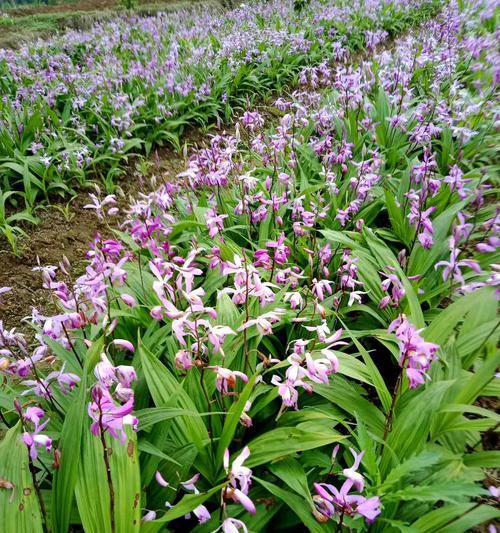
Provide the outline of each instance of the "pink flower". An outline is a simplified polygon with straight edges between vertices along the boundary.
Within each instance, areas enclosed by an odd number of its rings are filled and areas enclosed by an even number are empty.
[[[312,281],[313,286],[312,291],[319,300],[319,301],[323,301],[325,297],[325,292],[331,295],[333,291],[332,288],[333,282],[329,280],[317,280],[315,277]]]
[[[223,224],[224,219],[228,217],[227,213],[223,215],[218,215],[215,209],[208,209],[207,214],[207,226],[209,230],[209,236],[213,239],[218,233],[224,229],[224,222]]]
[[[285,302],[289,302],[292,309],[302,308],[304,301],[302,296],[300,292],[289,292],[285,293],[284,298],[283,298]]]
[[[364,488],[364,478],[358,471],[364,452],[357,454],[352,448],[350,450],[355,460],[353,466],[343,470],[343,475],[347,478],[339,490],[333,485],[326,483],[313,483],[317,494],[313,499],[315,504],[317,514],[328,519],[332,517],[336,512],[350,516],[357,514],[364,516],[369,523],[373,522],[380,513],[380,501],[378,497],[367,498],[358,494],[349,494],[353,486],[358,492],[362,492]],[[334,459],[338,450],[337,446],[334,451],[333,458]]]
[[[364,488],[364,479],[362,475],[357,471],[360,465],[362,459],[364,455],[364,450],[358,455],[351,447],[349,449],[355,460],[353,465],[349,468],[343,469],[343,475],[347,478],[351,480],[358,491],[362,492]]]
[[[123,293],[120,297],[121,299],[127,306],[132,308],[137,306],[137,302],[135,298],[129,294]]]
[[[133,352],[131,353],[135,352],[135,348],[131,342],[124,339],[114,339],[112,342],[113,345],[123,349]]]
[[[247,428],[252,426],[252,420],[248,413],[250,411],[252,404],[250,401],[247,401],[244,408],[242,413],[240,416],[240,423]]]
[[[322,342],[326,342],[327,340],[327,335],[330,334],[330,330],[326,322],[326,320],[323,320],[321,324],[317,326],[304,326],[306,330],[313,332],[316,332],[318,339]]]
[[[45,416],[43,409],[36,407],[28,407],[23,415],[23,418],[33,423],[35,427],[35,431],[39,431],[39,423],[41,419]],[[47,422],[43,425],[45,426]]]
[[[248,530],[245,524],[240,520],[233,518],[228,518],[224,520],[221,526],[223,533],[239,533],[241,529],[242,533],[248,533]]]
[[[210,520],[211,516],[207,508],[203,505],[198,505],[193,511],[193,512],[197,518],[200,524],[202,524]]]
[[[143,517],[141,521],[142,523],[152,521],[156,519],[156,512],[152,510],[150,511],[148,511]]]
[[[117,405],[108,390],[101,385],[96,384],[91,391],[92,399],[88,407],[88,413],[94,422],[91,424],[91,432],[98,437],[100,431],[106,431],[114,438],[119,439],[123,444],[126,439],[126,435],[124,431],[124,426],[129,425],[136,431],[138,422],[136,418],[131,415],[134,405],[134,399],[133,395],[122,405]]]
[[[46,451],[50,451],[52,447],[52,439],[45,435],[35,433],[31,434],[28,432],[24,432],[22,437],[23,441],[27,446],[29,450],[29,455],[33,461],[37,459],[38,455],[37,447],[41,448],[45,447]]]
[[[97,363],[94,369],[94,373],[99,382],[104,386],[107,387],[111,386],[116,380],[116,372],[115,368],[103,352],[101,355],[101,362]]]
[[[298,392],[295,387],[295,383],[291,382],[287,380],[284,383],[278,375],[274,375],[271,380],[271,384],[278,386],[278,392],[282,400],[283,405],[297,409],[298,403]]]
[[[236,388],[237,378],[241,379],[243,382],[247,383],[248,379],[247,375],[242,372],[238,371],[233,371],[229,369],[218,366],[214,366],[212,367],[208,367],[216,372],[216,387],[222,395],[226,395],[230,393],[230,389]]]
[[[255,319],[251,319],[241,325],[238,329],[238,331],[242,331],[254,325],[256,325],[259,332],[263,335],[269,335],[273,333],[272,325],[280,320],[280,316],[282,313],[282,309],[275,309],[275,310],[264,314]]]
[[[169,484],[163,477],[159,471],[156,471],[155,476],[157,483],[163,487],[168,487],[169,485]]]
[[[119,365],[116,369],[116,376],[119,382],[123,387],[130,388],[133,381],[137,380],[137,375],[134,367],[125,365]]]
[[[214,353],[222,352],[222,346],[224,342],[227,335],[234,335],[236,334],[230,327],[221,325],[217,325],[215,326],[211,326],[208,333],[208,338],[213,346]]]
[[[356,512],[360,514],[366,518],[368,523],[372,523],[381,512],[380,505],[380,499],[375,496],[365,500],[358,504],[356,508]]]
[[[247,445],[232,463],[229,470],[229,450],[226,448],[224,455],[224,467],[229,479],[230,485],[225,492],[226,496],[230,498],[237,503],[241,503],[248,512],[255,514],[256,510],[255,506],[248,496],[248,492],[252,482],[251,478],[252,474],[252,470],[242,464],[250,455],[250,451]]]
[[[176,368],[180,370],[189,370],[193,365],[191,353],[189,350],[182,349],[184,350],[179,350],[176,354],[174,359]]]
[[[22,439],[28,448],[30,457],[33,461],[37,459],[38,455],[37,447],[41,448],[45,447],[47,451],[50,451],[52,444],[51,438],[46,435],[40,434],[50,421],[47,419],[44,423],[40,424],[41,419],[45,414],[42,408],[36,407],[28,407],[21,417],[27,422],[31,422],[35,427],[33,432],[25,431],[23,432]]]
[[[332,373],[336,373],[338,370],[338,360],[334,353],[328,351],[324,354],[328,357],[314,359],[310,353],[307,353],[305,357],[307,371],[307,375],[313,382],[328,384],[329,380],[328,376]]]
[[[432,361],[436,358],[436,354],[439,348],[437,344],[426,342],[420,335],[418,330],[409,322],[403,313],[389,325],[388,333],[394,332],[399,341],[400,353],[400,359],[399,363],[402,368],[406,367],[406,373],[410,383],[410,388],[414,388],[425,383],[426,372],[429,368]]]

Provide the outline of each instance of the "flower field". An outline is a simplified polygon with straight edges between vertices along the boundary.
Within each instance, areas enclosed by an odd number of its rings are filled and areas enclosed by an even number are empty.
[[[500,519],[498,477],[498,302],[499,284],[498,134],[500,63],[497,21],[500,10],[498,0],[364,0],[299,3],[277,0],[227,10],[209,9],[117,19],[84,32],[71,32],[17,51],[0,50],[0,180],[3,199],[3,232],[14,247],[22,219],[33,220],[39,206],[94,182],[88,205],[113,237],[94,236],[82,273],[62,255],[59,264],[36,267],[54,310],[31,310],[32,336],[0,325],[0,528],[7,532],[275,532],[436,532],[494,531]],[[165,143],[187,154],[183,171],[164,180],[152,175],[150,187],[123,208],[115,195],[116,180],[132,157],[149,155]],[[186,132],[220,126],[191,150],[184,143]],[[11,286],[0,288],[0,305],[10,297]]]

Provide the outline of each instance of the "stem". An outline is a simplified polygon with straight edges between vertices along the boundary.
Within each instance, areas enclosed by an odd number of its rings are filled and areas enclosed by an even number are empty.
[[[340,532],[342,531],[344,516],[344,510],[343,510],[340,516],[340,518],[336,528],[336,532]]]
[[[394,410],[398,394],[399,393],[402,381],[402,375],[404,368],[404,363],[401,368],[393,391],[391,405],[386,418],[384,430],[383,441],[385,441],[389,432],[392,430],[392,426]]]
[[[78,354],[73,343],[70,338],[69,334],[64,324],[62,322],[62,327],[67,339],[69,345],[79,364],[81,368],[83,368],[83,364],[81,359]]]
[[[210,413],[208,418],[209,430],[209,434],[211,442],[211,450],[213,456],[214,450],[213,434],[212,419],[212,408],[208,393],[205,384],[204,379],[204,375],[205,369],[203,366],[200,370],[200,384],[204,394],[207,403],[207,407]]]
[[[110,502],[110,510],[111,532],[115,533],[115,519],[114,514],[115,502],[114,491],[111,474],[111,468],[110,466],[108,449],[105,438],[105,431],[102,422],[102,411],[99,406],[100,412],[99,420],[100,438],[103,449],[103,457],[106,468],[107,483],[108,483]]]
[[[37,497],[39,501],[41,511],[43,519],[43,531],[50,532],[49,524],[47,516],[47,513],[45,505],[36,477],[36,471],[32,460],[28,451],[29,468],[32,478],[33,484]]]
[[[249,308],[248,304],[249,292],[249,276],[246,253],[244,249],[243,251],[244,260],[245,276],[245,323],[247,323],[249,319]],[[249,363],[248,358],[247,332],[247,327],[243,330],[244,350],[244,371],[246,371]]]

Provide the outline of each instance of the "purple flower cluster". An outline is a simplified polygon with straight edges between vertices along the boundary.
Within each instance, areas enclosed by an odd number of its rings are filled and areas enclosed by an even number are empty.
[[[349,449],[354,458],[354,463],[350,468],[346,468],[342,471],[342,475],[346,478],[340,489],[329,483],[315,483],[314,486],[317,494],[313,498],[315,506],[315,515],[319,522],[324,522],[334,517],[339,516],[340,524],[345,516],[354,516],[359,515],[364,517],[368,523],[372,523],[381,512],[379,498],[375,496],[368,499],[360,494],[352,494],[350,490],[354,490],[359,493],[363,492],[365,484],[363,475],[358,471],[364,452],[357,454],[351,447]],[[334,453],[334,460],[338,449],[338,445]]]
[[[398,340],[400,351],[399,366],[404,369],[409,380],[409,388],[414,388],[424,384],[426,378],[428,378],[427,371],[432,363],[436,358],[436,354],[439,348],[437,344],[426,342],[420,335],[419,330],[409,322],[404,313],[391,323],[388,330],[389,333],[394,332]]]

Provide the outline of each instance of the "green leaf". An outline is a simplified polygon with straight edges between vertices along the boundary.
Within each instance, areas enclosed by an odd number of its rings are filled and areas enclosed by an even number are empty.
[[[360,353],[369,373],[374,387],[385,410],[388,411],[391,404],[391,395],[387,388],[380,372],[368,352],[340,318],[338,319]]]
[[[406,395],[411,398],[400,412],[399,410],[387,439],[387,445],[384,449],[380,467],[383,478],[388,475],[396,458],[401,462],[412,455],[422,451],[429,436],[434,414],[440,409],[447,392],[453,383],[449,381],[433,383],[424,390],[414,395],[414,391],[407,391]]]
[[[428,325],[423,334],[424,338],[429,342],[433,342],[442,345],[446,342],[453,331],[466,314],[480,306],[483,299],[491,297],[491,292],[486,288],[473,292],[461,297],[439,313],[435,319]]]
[[[425,327],[425,323],[420,303],[417,295],[410,282],[400,266],[395,256],[385,243],[375,235],[371,229],[364,227],[363,233],[372,253],[377,260],[381,268],[389,266],[393,267],[404,286],[407,300],[411,316],[411,321],[416,325],[418,329]]]
[[[381,492],[386,492],[393,486],[398,483],[407,476],[414,475],[423,470],[429,469],[440,461],[441,457],[437,451],[431,450],[425,450],[422,452],[413,456],[391,469],[380,488]]]
[[[159,422],[182,416],[199,416],[198,411],[189,411],[185,409],[170,407],[154,407],[152,408],[148,408],[137,411],[133,414],[139,419],[139,431],[150,429],[149,428]]]
[[[435,483],[432,485],[427,485],[409,486],[402,490],[390,492],[384,496],[384,502],[389,501],[403,501],[414,500],[432,502],[443,501],[451,503],[457,503],[486,493],[486,491],[476,484],[467,481],[453,480],[453,481],[441,483]]]
[[[468,512],[464,512],[459,518],[439,530],[440,533],[460,533],[470,531],[476,526],[478,526],[486,522],[500,518],[500,510],[491,506],[485,505],[481,505],[472,509]]]
[[[112,479],[115,495],[115,519],[116,533],[133,533],[139,531],[141,522],[141,482],[139,464],[137,453],[137,437],[135,432],[130,427],[126,427],[126,432],[127,440],[123,443],[115,439],[112,440],[111,445],[112,452],[110,460]]]
[[[253,479],[256,481],[277,498],[282,501],[297,515],[300,520],[308,529],[311,533],[323,533],[329,530],[327,526],[319,524],[314,517],[312,513],[313,508],[305,506],[306,500],[293,493],[285,490],[272,483],[262,480],[253,475]]]
[[[309,431],[301,429],[297,427],[281,427],[269,431],[257,437],[248,444],[251,452],[249,459],[245,463],[247,466],[252,467],[271,462],[280,457],[285,457],[300,451],[308,450],[344,440],[346,437],[337,432],[332,430],[322,433],[315,431]]]
[[[103,449],[99,438],[93,435],[88,430],[83,432],[77,480],[75,492],[78,508],[84,531],[88,533],[111,533],[110,506],[110,498],[106,475],[105,464],[103,458]]]
[[[176,402],[180,408],[192,413],[198,413],[195,403],[170,372],[150,351],[143,343],[139,343],[137,351],[140,358],[150,393],[157,407],[169,407],[172,396],[176,397]],[[203,458],[196,464],[204,476],[210,478],[215,467],[205,448],[205,443],[210,440],[206,427],[202,419],[199,415],[177,417],[173,419],[173,429],[172,433],[175,441],[182,445],[194,443]]]
[[[160,450],[150,442],[144,439],[138,442],[138,449],[141,451],[160,458],[172,463],[178,466],[183,466],[179,462],[170,456],[166,454]]]
[[[500,468],[500,451],[493,451],[485,451],[468,454],[464,455],[463,460],[464,464],[469,467],[488,468]]]
[[[75,488],[77,480],[81,445],[84,428],[84,422],[88,417],[86,409],[87,384],[87,377],[84,372],[75,400],[65,417],[58,446],[60,453],[60,466],[55,472],[52,487],[52,523],[55,533],[65,533],[68,529]],[[86,431],[90,431],[87,426]]]
[[[43,533],[42,517],[39,504],[33,483],[28,461],[28,451],[21,439],[21,425],[19,421],[15,426],[9,429],[0,444],[0,480],[13,484],[13,488],[0,487],[0,522],[2,531],[6,533]]]
[[[305,471],[301,464],[296,460],[292,458],[288,458],[270,465],[269,468],[272,473],[279,478],[298,494],[306,498],[312,507],[314,504],[311,496]]]
[[[376,406],[361,395],[352,383],[338,376],[334,380],[331,385],[315,384],[314,391],[345,411],[355,416],[357,414],[371,431],[378,435],[382,436],[384,428],[384,415]]]
[[[443,527],[451,523],[458,517],[468,512],[475,506],[472,502],[468,504],[448,504],[427,513],[411,524],[414,529],[420,533],[434,533],[441,532]]]
[[[257,375],[257,374],[250,378],[249,382],[246,384],[237,401],[232,404],[227,414],[219,441],[217,450],[216,463],[222,465],[222,461],[225,449],[228,448],[234,437],[242,413],[243,413],[245,406],[251,395]]]
[[[220,484],[206,492],[195,494],[190,494],[186,495],[175,505],[170,509],[160,518],[152,521],[143,523],[141,529],[141,533],[156,533],[162,529],[166,523],[176,519],[182,517],[191,512],[197,507],[205,502],[209,498],[221,490],[224,486],[224,484]]]

